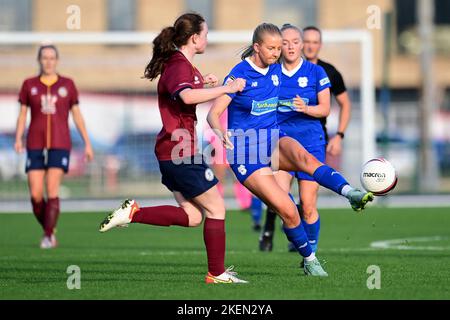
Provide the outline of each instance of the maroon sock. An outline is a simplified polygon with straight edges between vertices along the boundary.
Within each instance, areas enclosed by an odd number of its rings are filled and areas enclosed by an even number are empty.
[[[141,208],[136,212],[132,218],[132,223],[138,223],[154,225],[161,226],[169,226],[176,225],[185,227],[189,227],[189,219],[187,213],[181,207],[172,206],[164,205],[166,206],[145,207]]]
[[[36,218],[43,228],[44,228],[44,223],[45,211],[46,203],[44,199],[43,199],[39,202],[38,202],[32,198],[31,199],[32,209],[34,214]]]
[[[47,200],[47,203],[45,209],[45,216],[44,225],[45,235],[47,236],[51,236],[54,232],[54,230],[56,226],[60,211],[59,199],[58,197],[56,198],[52,198]]]
[[[221,274],[225,271],[224,265],[225,253],[225,220],[214,219],[210,218],[206,218],[204,224],[204,240],[206,248],[207,253],[208,265],[208,270],[213,276],[217,276]]]

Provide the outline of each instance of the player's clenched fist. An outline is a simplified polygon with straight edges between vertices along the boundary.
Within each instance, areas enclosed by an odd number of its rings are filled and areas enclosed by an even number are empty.
[[[227,86],[229,90],[228,94],[229,93],[242,92],[245,87],[246,84],[246,80],[242,78],[236,78],[238,79],[234,79],[234,80],[227,83]]]
[[[234,148],[234,146],[230,139],[231,135],[232,135],[230,131],[229,133],[228,131],[222,134],[222,142],[223,146],[227,149],[233,150]]]
[[[218,78],[213,74],[208,74],[203,76],[204,80],[204,84],[213,87],[217,86],[218,82]]]
[[[297,95],[293,100],[294,104],[294,105],[293,109],[298,112],[307,113],[308,105],[306,105],[303,99]]]

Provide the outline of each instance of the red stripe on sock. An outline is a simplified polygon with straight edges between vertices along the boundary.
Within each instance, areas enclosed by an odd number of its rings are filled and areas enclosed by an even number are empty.
[[[225,271],[224,265],[225,253],[226,242],[225,231],[225,220],[214,219],[210,218],[206,218],[204,224],[204,240],[206,248],[207,253],[208,265],[208,270],[213,276],[217,276],[221,274]]]
[[[134,215],[132,218],[132,223],[138,223],[154,225],[161,226],[169,226],[176,225],[185,227],[189,227],[189,219],[187,214],[182,208],[178,207],[165,205],[166,206],[144,207],[140,208]]]

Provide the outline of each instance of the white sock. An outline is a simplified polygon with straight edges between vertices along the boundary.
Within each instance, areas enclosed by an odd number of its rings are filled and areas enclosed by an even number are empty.
[[[313,251],[310,256],[306,257],[305,256],[305,260],[309,262],[310,261],[314,260],[316,257],[315,258],[315,254]]]
[[[344,186],[341,191],[341,195],[344,195],[342,196],[347,197],[347,195],[350,191],[354,190],[354,188],[347,184],[347,185]]]

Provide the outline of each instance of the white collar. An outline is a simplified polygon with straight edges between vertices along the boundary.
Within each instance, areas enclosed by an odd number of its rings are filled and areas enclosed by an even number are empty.
[[[269,69],[270,66],[269,66],[265,68],[261,68],[259,67],[251,61],[250,57],[245,58],[245,59],[250,65],[254,70],[262,74],[262,75],[266,75],[268,73]]]
[[[283,63],[282,66],[282,70],[283,74],[289,77],[291,77],[298,72],[298,71],[301,67],[303,63],[303,58],[301,58],[300,63],[293,69],[289,71],[286,69],[285,68]]]

